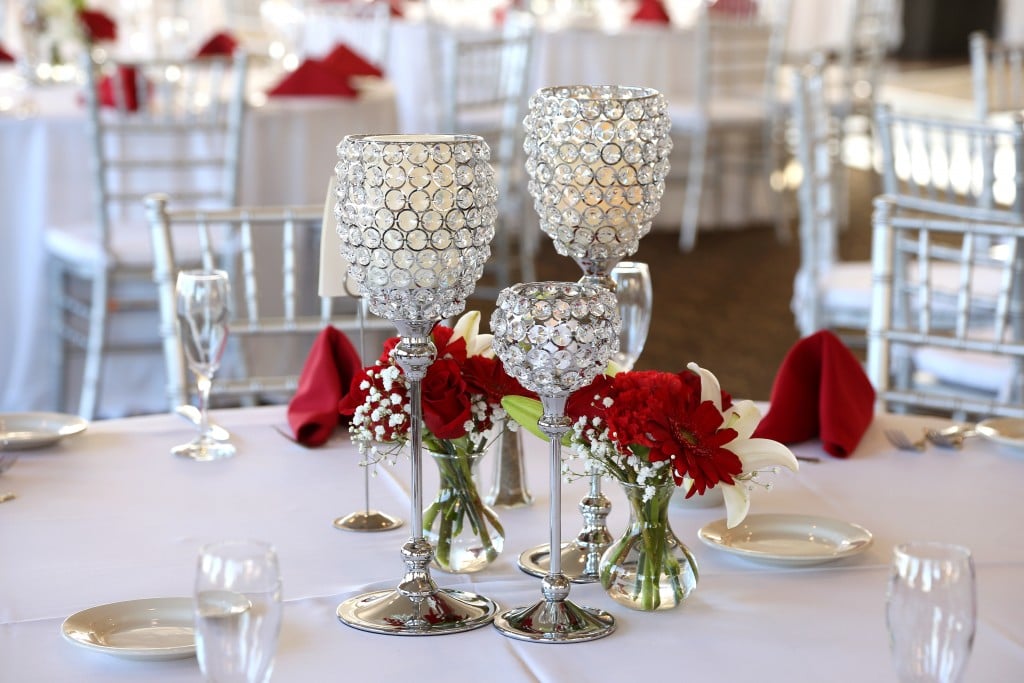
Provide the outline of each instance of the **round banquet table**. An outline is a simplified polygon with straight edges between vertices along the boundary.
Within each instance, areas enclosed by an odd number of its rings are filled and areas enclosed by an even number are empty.
[[[44,232],[47,226],[95,220],[84,109],[75,86],[57,86],[26,90],[9,67],[0,67],[0,103],[8,102],[8,109],[0,108],[0,243],[0,343],[0,411],[51,410],[58,404],[54,389],[48,382],[49,311]],[[245,205],[322,204],[336,160],[335,147],[344,135],[356,133],[389,133],[398,131],[394,88],[385,81],[367,88],[356,98],[303,97],[267,98],[262,94],[268,75],[250,74],[251,102],[244,124],[240,169],[239,203]],[[165,409],[161,355],[155,354],[118,358],[105,369],[101,415],[119,415]]]
[[[199,463],[171,457],[169,447],[191,437],[189,427],[174,416],[162,415],[95,422],[85,432],[46,449],[27,452],[0,480],[0,491],[16,491],[19,497],[0,508],[0,680],[193,682],[201,679],[195,658],[166,661],[132,661],[81,648],[62,639],[60,626],[67,615],[99,604],[152,597],[190,595],[198,546],[215,538],[250,537],[271,541],[278,548],[284,585],[284,616],[274,675],[275,681],[363,680],[535,681],[604,680],[625,674],[637,682],[684,678],[711,681],[813,683],[829,680],[893,681],[885,623],[885,594],[891,548],[903,540],[928,539],[962,543],[972,548],[977,565],[978,627],[965,683],[1006,682],[1024,677],[1024,595],[1018,584],[1024,568],[1024,546],[1017,541],[1023,512],[1024,452],[973,438],[958,452],[933,448],[921,453],[899,452],[887,444],[882,429],[893,425],[912,431],[943,424],[943,420],[885,415],[877,417],[854,454],[844,461],[827,456],[814,441],[794,447],[796,454],[822,459],[773,476],[773,489],[754,491],[752,513],[798,513],[854,522],[872,531],[875,540],[864,552],[832,563],[799,568],[761,564],[701,544],[697,529],[724,516],[724,508],[671,509],[674,532],[693,550],[700,567],[700,585],[680,608],[656,613],[634,612],[610,600],[597,585],[573,585],[571,599],[612,612],[618,629],[603,641],[553,646],[509,640],[490,627],[442,637],[394,637],[361,632],[338,622],[334,609],[349,596],[396,585],[404,569],[398,553],[409,527],[378,534],[347,533],[333,528],[332,519],[363,507],[363,476],[356,452],[342,433],[320,449],[304,449],[276,431],[286,427],[283,406],[220,411],[215,418],[232,431],[239,455],[226,461]],[[527,479],[535,504],[499,513],[506,529],[505,552],[485,570],[469,575],[432,574],[440,586],[476,591],[509,608],[539,600],[539,581],[515,568],[518,553],[548,539],[547,445],[526,435]],[[409,518],[409,462],[403,459],[371,480],[371,506]],[[587,488],[585,480],[563,485],[562,533],[567,540],[581,527],[576,504]],[[606,483],[614,507],[608,523],[613,534],[623,531],[627,508],[616,484]],[[424,496],[430,498],[438,479],[425,460]]]

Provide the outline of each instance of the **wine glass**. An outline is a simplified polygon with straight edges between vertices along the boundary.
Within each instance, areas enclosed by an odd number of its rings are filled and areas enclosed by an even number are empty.
[[[216,542],[204,546],[200,551],[195,584],[195,630],[197,658],[205,680],[220,683],[262,683],[270,679],[282,619],[281,584],[276,553],[271,545],[258,541],[241,540]]]
[[[627,261],[619,262],[612,270],[610,276],[616,287],[615,291],[621,320],[620,347],[612,360],[624,371],[631,370],[642,352],[648,334],[652,312],[652,286],[649,268],[646,263]]]
[[[208,416],[209,395],[214,374],[218,368],[227,342],[230,301],[230,287],[227,273],[219,270],[209,271],[180,271],[176,280],[178,331],[188,365],[196,377],[200,417],[197,437],[190,442],[173,448],[171,453],[200,461],[206,461],[234,456],[235,448],[231,443],[214,440],[211,434]]]
[[[954,683],[960,680],[971,651],[975,631],[976,613],[975,570],[970,550],[962,546],[931,542],[911,542],[895,546],[888,585],[887,618],[891,649],[899,680],[904,683]]]

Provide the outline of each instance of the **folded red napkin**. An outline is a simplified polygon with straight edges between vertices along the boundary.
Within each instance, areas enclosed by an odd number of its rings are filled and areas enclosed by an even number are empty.
[[[321,61],[341,75],[346,77],[354,75],[383,77],[383,73],[380,68],[368,61],[345,44],[341,42],[331,50]]]
[[[293,72],[284,77],[281,81],[267,93],[271,96],[331,96],[352,98],[357,96],[358,91],[349,84],[348,77],[343,75],[320,60],[307,59]]]
[[[835,334],[827,330],[815,333],[797,342],[786,355],[776,376],[771,393],[769,410],[756,429],[754,436],[771,439],[787,444],[800,442],[819,437],[826,452],[838,457],[846,457],[855,449],[873,417],[875,392],[859,361]]]
[[[709,13],[716,14],[734,16],[751,16],[757,14],[758,9],[756,0],[715,0],[709,7]]]
[[[287,414],[289,424],[297,441],[308,446],[319,446],[326,442],[344,417],[338,411],[338,403],[348,391],[353,379],[362,367],[358,353],[344,333],[329,325],[319,333],[312,346],[302,369],[298,388],[288,405]]]
[[[15,61],[14,56],[3,48],[3,46],[0,46],[0,62],[11,62]]]
[[[238,40],[228,32],[222,31],[216,33],[207,40],[198,50],[196,54],[197,57],[203,57],[232,54],[238,46]]]
[[[98,98],[101,106],[112,107],[118,107],[117,88],[121,88],[123,94],[124,106],[127,111],[138,111],[140,104],[138,100],[136,82],[137,70],[135,66],[118,65],[118,77],[104,76],[98,84]]]
[[[78,18],[89,42],[108,41],[116,40],[117,34],[117,29],[116,22],[108,15],[102,11],[96,10],[81,9],[78,13]]]
[[[390,15],[393,17],[397,17],[399,18],[403,17],[402,4],[401,0],[388,0],[389,2]]]
[[[670,23],[671,19],[664,6],[661,0],[641,0],[640,5],[631,17],[632,21],[637,22],[645,22]]]

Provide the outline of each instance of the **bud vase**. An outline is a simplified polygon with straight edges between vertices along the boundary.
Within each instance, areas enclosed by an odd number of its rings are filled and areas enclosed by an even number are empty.
[[[481,570],[496,559],[503,549],[504,531],[496,513],[484,503],[477,486],[477,469],[484,452],[463,452],[456,448],[452,454],[427,450],[438,467],[440,478],[438,494],[423,512],[423,535],[434,548],[434,564],[441,570],[453,573],[467,573]]]
[[[697,563],[692,553],[674,534],[670,526],[668,513],[670,500],[676,487],[671,482],[653,487],[653,494],[648,487],[622,483],[630,508],[629,524],[624,534],[607,549],[600,560],[599,571],[601,584],[613,600],[633,609],[647,611],[669,609],[677,606],[689,596],[697,585],[698,577]]]

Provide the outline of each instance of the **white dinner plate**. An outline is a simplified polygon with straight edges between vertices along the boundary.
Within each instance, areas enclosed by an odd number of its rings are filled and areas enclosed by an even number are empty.
[[[872,535],[867,529],[855,524],[823,517],[797,514],[752,514],[733,529],[727,528],[725,519],[717,520],[700,529],[698,535],[701,541],[714,548],[762,562],[783,565],[813,565],[845,558],[865,550],[872,542]]]
[[[979,422],[976,427],[978,433],[995,442],[1015,448],[1024,448],[1024,419],[1014,418],[991,418]]]
[[[68,436],[84,431],[88,425],[88,421],[76,415],[44,412],[28,412],[26,413],[0,413],[0,450],[22,450],[49,446]]]
[[[67,640],[82,647],[129,659],[160,660],[184,658],[195,655],[193,599],[184,597],[142,599],[108,604],[87,609],[70,616],[62,623],[62,633]]]

